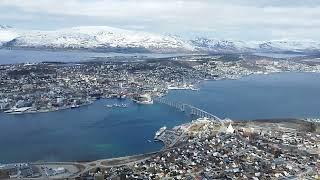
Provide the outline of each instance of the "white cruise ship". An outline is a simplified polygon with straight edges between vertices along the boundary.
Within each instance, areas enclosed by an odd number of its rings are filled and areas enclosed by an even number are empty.
[[[168,127],[164,126],[158,130],[155,134],[155,135],[154,139],[157,140],[157,139],[167,128]]]

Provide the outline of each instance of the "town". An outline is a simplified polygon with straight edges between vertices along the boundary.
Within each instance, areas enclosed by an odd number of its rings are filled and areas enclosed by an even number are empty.
[[[199,117],[191,122],[179,125],[171,129],[164,127],[155,133],[155,140],[162,142],[164,146],[162,150],[145,154],[109,159],[103,159],[86,162],[36,162],[5,164],[0,164],[0,179],[14,178],[39,179],[47,178],[58,179],[70,178],[75,179],[179,179],[281,179],[291,178],[314,179],[320,178],[320,130],[319,119],[281,119],[248,121],[235,121],[228,119],[221,119],[190,105],[181,105],[164,101],[156,97],[164,96],[170,90],[178,89],[197,90],[197,84],[204,80],[236,79],[253,74],[264,74],[280,72],[320,72],[320,64],[316,61],[305,59],[278,59],[248,55],[230,56],[222,55],[202,56],[198,55],[159,59],[147,59],[139,61],[105,61],[101,59],[87,62],[71,63],[46,62],[34,64],[12,64],[0,66],[1,91],[0,98],[0,106],[3,113],[13,114],[46,112],[78,107],[89,104],[100,98],[119,98],[152,97],[156,101],[185,111],[188,109]],[[148,96],[139,96],[143,94],[148,94]],[[125,107],[125,104],[116,106]]]
[[[264,74],[289,71],[292,72],[320,72],[320,65],[318,61],[313,61],[309,58],[295,60],[293,59],[279,59],[242,54],[240,55],[194,55],[168,58],[133,60],[124,58],[116,61],[112,61],[108,59],[98,58],[91,61],[87,61],[75,63],[51,62],[15,64],[7,64],[0,65],[0,110],[10,114],[30,113],[47,112],[70,108],[75,108],[93,103],[96,99],[103,98],[132,98],[146,93],[152,97],[157,97],[165,95],[169,89],[184,89],[197,90],[197,84],[204,80],[236,79],[253,74]]]
[[[172,133],[179,137],[177,141],[158,152],[135,156],[103,160],[99,160],[92,162],[65,162],[18,164],[12,164],[0,165],[0,178],[27,178],[40,179],[46,178],[103,179],[211,179],[284,179],[289,178],[298,179],[320,179],[320,160],[319,156],[320,152],[320,126],[319,121],[315,121],[291,119],[245,121],[237,121],[225,120],[222,124],[207,118],[200,118],[191,122],[174,127],[173,129],[161,131],[161,134]]]
[[[320,35],[320,0],[228,0],[23,0],[0,0],[0,180],[20,179],[27,180],[206,180],[320,180]]]
[[[319,124],[310,124],[305,121],[293,120],[281,120],[273,122],[272,120],[265,120],[246,122],[230,122],[221,126],[206,118],[202,118],[194,121],[174,128],[177,131],[183,131],[187,138],[183,138],[176,144],[174,148],[169,148],[164,151],[159,153],[144,161],[138,162],[123,166],[106,168],[99,168],[84,174],[85,177],[101,177],[105,179],[115,179],[119,178],[128,179],[164,179],[168,178],[179,179],[279,179],[290,178],[315,179],[320,178],[320,161],[319,157],[320,149],[320,145]]]

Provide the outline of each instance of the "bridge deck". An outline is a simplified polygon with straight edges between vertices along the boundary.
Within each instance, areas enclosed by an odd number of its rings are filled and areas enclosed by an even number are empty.
[[[193,115],[197,116],[200,118],[207,118],[220,123],[224,121],[223,120],[212,114],[203,110],[188,104],[175,102],[170,101],[162,98],[160,98],[153,100],[156,102],[170,106],[175,108],[179,110],[187,113],[188,112]]]

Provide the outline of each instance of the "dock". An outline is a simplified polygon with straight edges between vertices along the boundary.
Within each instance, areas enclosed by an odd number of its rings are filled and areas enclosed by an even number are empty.
[[[183,134],[179,132],[172,130],[164,130],[164,132],[162,132],[159,136],[155,138],[155,140],[160,141],[164,144],[164,149],[169,148],[175,145],[181,138],[182,136],[183,138]]]

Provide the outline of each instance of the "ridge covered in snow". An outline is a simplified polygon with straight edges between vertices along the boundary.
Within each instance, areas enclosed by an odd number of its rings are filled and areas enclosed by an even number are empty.
[[[68,29],[64,29],[53,31],[15,31],[19,35],[5,43],[4,46],[11,47],[43,48],[71,48],[80,49],[84,48],[89,49],[130,49],[150,51],[159,52],[192,51],[194,50],[192,46],[180,39],[174,38],[173,37],[143,32],[125,30],[103,26],[91,26],[89,27],[76,27]]]
[[[32,48],[43,48],[62,49],[66,48],[73,49],[97,49],[107,51],[116,51],[153,52],[165,53],[180,52],[251,52],[281,52],[285,51],[304,52],[320,52],[320,43],[312,40],[277,40],[258,42],[228,40],[223,40],[199,37],[191,40],[186,40],[180,37],[171,35],[163,35],[139,31],[127,30],[105,26],[88,26],[76,27],[51,31],[40,31],[30,30],[32,31],[15,29],[9,26],[0,26],[0,46],[7,47]]]
[[[18,36],[12,29],[12,27],[5,25],[0,25],[0,46],[3,43],[7,42],[12,40]]]
[[[311,52],[320,51],[320,43],[312,40],[282,40],[260,41],[248,41],[226,40],[221,40],[206,38],[197,38],[191,41],[195,46],[197,50],[202,50],[216,52],[282,52],[286,51],[299,52]]]

